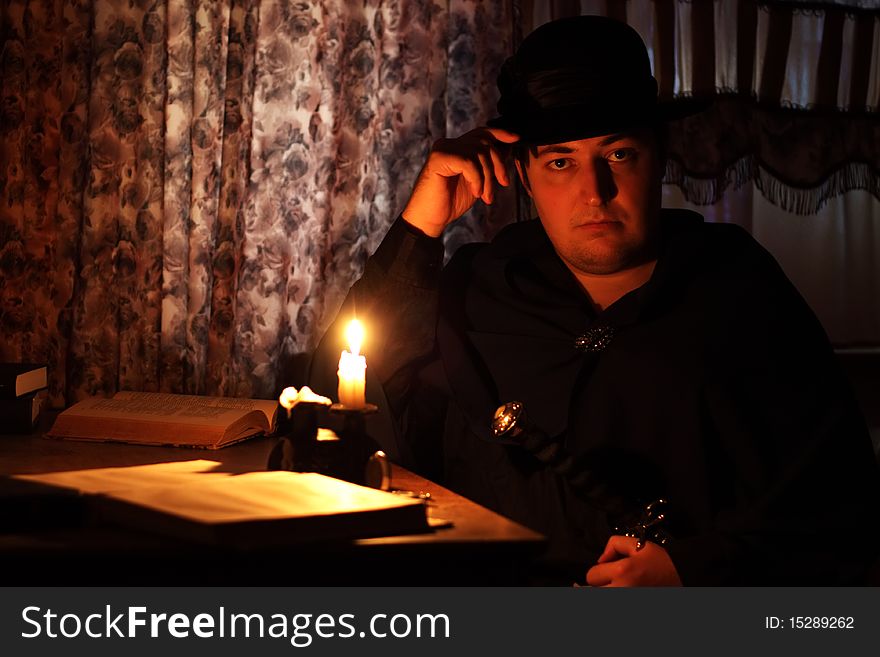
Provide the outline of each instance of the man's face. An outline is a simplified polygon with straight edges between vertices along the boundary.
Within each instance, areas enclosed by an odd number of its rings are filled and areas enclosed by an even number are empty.
[[[661,192],[662,163],[653,132],[649,128],[625,133],[609,135],[537,147],[537,155],[528,158],[526,185],[543,225],[558,254],[576,273],[613,274],[655,259]],[[516,163],[522,177],[521,163]]]

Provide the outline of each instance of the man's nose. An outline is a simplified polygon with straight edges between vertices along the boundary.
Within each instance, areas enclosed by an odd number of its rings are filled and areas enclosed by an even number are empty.
[[[590,162],[581,168],[581,176],[579,181],[581,196],[589,206],[599,207],[605,204],[615,196],[616,190],[608,163],[603,159],[599,159]]]

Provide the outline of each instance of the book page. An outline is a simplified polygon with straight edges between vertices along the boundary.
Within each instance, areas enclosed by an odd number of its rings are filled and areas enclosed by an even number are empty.
[[[121,406],[112,406],[98,407],[108,410],[150,415],[174,415],[178,417],[217,417],[226,411],[237,410],[244,411],[259,410],[266,416],[268,424],[272,427],[274,415],[277,409],[277,401],[228,397],[217,397],[148,392],[120,391],[108,402],[118,402]]]
[[[137,466],[128,466],[57,472],[41,474],[14,475],[15,478],[74,489],[82,493],[93,494],[105,494],[139,488],[162,487],[184,484],[192,480],[195,475],[209,475],[215,477],[228,477],[229,473],[211,471],[223,465],[219,462],[202,459],[184,461],[152,464]]]
[[[207,523],[222,523],[342,514],[423,505],[421,501],[366,487],[314,473],[297,473],[285,471],[269,471],[237,474],[211,471],[221,463],[208,460],[187,461],[30,475],[15,475],[14,478],[75,489],[83,493],[104,495],[165,513]]]
[[[59,421],[79,417],[92,420],[105,419],[128,422],[129,433],[134,430],[134,425],[138,423],[158,423],[180,425],[209,426],[224,429],[249,413],[254,413],[255,409],[241,408],[234,405],[216,405],[193,403],[189,402],[189,396],[167,395],[159,393],[126,393],[123,397],[116,396],[109,399],[97,397],[82,400],[61,413],[58,418]],[[124,429],[126,425],[120,424],[120,430]],[[262,411],[256,411],[261,415],[265,416]]]
[[[85,440],[118,441],[142,444],[198,447],[215,449],[259,433],[271,432],[275,418],[268,419],[264,410],[256,408],[247,409],[250,400],[221,400],[220,404],[192,402],[199,397],[153,393],[124,393],[111,399],[95,397],[80,401],[58,415],[51,429],[45,434],[49,437]],[[269,401],[274,415],[277,404]]]
[[[123,491],[113,491],[114,498],[203,523],[228,523],[344,514],[422,505],[420,501],[361,486],[315,473],[299,473],[284,471],[273,471],[230,475],[224,476],[219,473],[189,476],[184,485],[153,487],[137,487]]]
[[[70,488],[84,494],[86,503],[96,521],[204,544],[258,550],[269,547],[324,540],[341,540],[426,532],[430,530],[423,501],[360,486],[314,473],[265,471],[237,474],[213,470],[218,463],[206,459],[135,466],[13,476],[31,483]]]

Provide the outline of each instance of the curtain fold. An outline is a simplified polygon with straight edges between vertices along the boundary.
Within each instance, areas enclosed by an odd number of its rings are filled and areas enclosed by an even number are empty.
[[[494,112],[495,74],[512,47],[513,3],[466,0],[391,0],[291,2],[280,0],[9,0],[0,5],[2,44],[0,99],[0,359],[48,362],[51,400],[55,406],[124,389],[267,397],[292,381],[283,378],[288,362],[312,348],[368,257],[402,207],[428,149],[435,139],[482,125]],[[476,210],[449,238],[449,247],[488,236],[510,218],[509,206]]]

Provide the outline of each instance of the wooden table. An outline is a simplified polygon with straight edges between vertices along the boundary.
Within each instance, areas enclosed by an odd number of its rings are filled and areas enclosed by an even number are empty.
[[[544,537],[405,469],[395,466],[391,483],[395,488],[431,494],[430,515],[450,521],[453,525],[429,533],[329,543],[309,543],[281,549],[243,550],[201,546],[108,526],[63,514],[45,523],[40,508],[28,515],[30,526],[3,527],[0,522],[0,581],[6,585],[64,584],[69,585],[343,585],[518,584],[527,581],[530,561],[543,550]],[[30,436],[0,436],[0,475],[45,473],[66,470],[135,465],[194,459],[219,460],[223,472],[263,471],[273,439],[257,438],[216,451],[53,440],[38,434]]]

